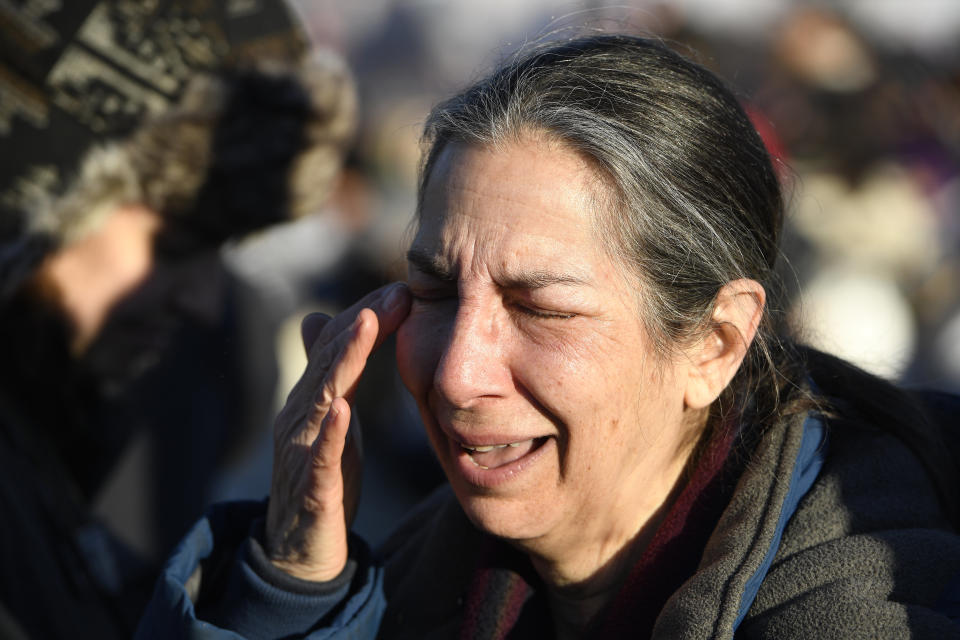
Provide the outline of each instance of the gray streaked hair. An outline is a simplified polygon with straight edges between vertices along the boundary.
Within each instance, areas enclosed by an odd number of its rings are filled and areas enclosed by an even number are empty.
[[[596,231],[611,253],[638,278],[639,312],[661,358],[669,357],[676,348],[700,337],[709,326],[717,294],[726,283],[745,277],[761,282],[770,297],[777,290],[775,273],[784,207],[779,182],[767,150],[736,97],[715,75],[654,40],[622,35],[596,35],[522,50],[495,72],[433,109],[426,123],[420,181],[420,202],[438,156],[451,143],[495,145],[526,135],[545,135],[589,159],[607,187]],[[746,394],[767,413],[778,408],[789,347],[780,341],[770,313],[765,313],[760,330],[737,377],[715,406],[715,415],[735,405],[743,408]]]

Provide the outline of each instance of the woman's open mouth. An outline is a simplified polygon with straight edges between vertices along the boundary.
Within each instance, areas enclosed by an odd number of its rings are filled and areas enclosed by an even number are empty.
[[[547,448],[547,444],[554,439],[548,436],[543,436],[523,440],[494,444],[475,445],[451,441],[455,460],[462,476],[468,483],[477,487],[492,488],[513,480],[526,469],[532,466]]]
[[[501,444],[476,446],[472,446],[461,443],[461,447],[467,454],[474,465],[485,470],[495,469],[512,463],[522,458],[541,445],[547,437],[542,437]]]

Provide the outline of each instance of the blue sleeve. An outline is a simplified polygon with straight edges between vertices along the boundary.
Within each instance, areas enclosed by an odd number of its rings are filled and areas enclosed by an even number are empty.
[[[314,640],[344,638],[362,640],[375,638],[386,604],[382,586],[382,569],[373,563],[368,548],[359,538],[351,537],[351,560],[343,575],[328,583],[313,583],[295,579],[275,569],[266,559],[255,535],[249,535],[264,512],[264,503],[231,503],[215,506],[194,527],[169,558],[155,588],[154,595],[137,630],[137,639],[168,638],[277,638],[295,636]]]
[[[936,605],[935,610],[951,619],[954,622],[960,624],[960,574],[957,574],[947,586]]]

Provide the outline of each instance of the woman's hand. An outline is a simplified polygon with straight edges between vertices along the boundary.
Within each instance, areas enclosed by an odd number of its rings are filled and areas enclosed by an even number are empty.
[[[331,580],[341,573],[347,562],[347,531],[355,511],[361,474],[359,449],[355,438],[347,436],[351,420],[351,402],[368,357],[405,318],[410,308],[410,295],[405,285],[397,283],[372,292],[344,312],[331,319],[321,314],[312,314],[303,320],[301,329],[308,358],[306,370],[289,395],[275,422],[272,484],[266,523],[266,552],[273,563],[294,577],[315,581]]]

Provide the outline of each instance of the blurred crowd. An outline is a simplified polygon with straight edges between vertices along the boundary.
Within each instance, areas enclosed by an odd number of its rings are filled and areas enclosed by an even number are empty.
[[[788,221],[784,247],[784,307],[805,341],[850,360],[872,372],[907,384],[960,392],[960,5],[945,0],[910,3],[845,1],[821,2],[738,0],[717,3],[692,0],[562,3],[548,1],[484,3],[483,10],[468,2],[302,2],[296,4],[314,41],[344,53],[358,77],[362,115],[360,132],[349,169],[349,194],[339,207],[354,223],[351,269],[361,269],[380,281],[402,276],[402,237],[414,207],[419,124],[430,105],[524,43],[563,35],[577,27],[651,34],[672,42],[733,84],[779,163],[788,199]],[[434,470],[413,455],[425,445],[401,393],[395,409],[363,418],[380,469],[410,482],[428,468],[420,487],[439,480]],[[375,541],[383,508],[362,505],[360,524]]]
[[[359,240],[375,258],[375,270],[395,274],[398,251],[397,233],[410,219],[417,154],[418,124],[429,105],[523,43],[564,34],[571,25],[654,34],[676,43],[735,86],[781,164],[790,199],[790,232],[785,251],[790,267],[784,274],[792,298],[787,301],[807,339],[888,378],[954,389],[960,386],[960,364],[953,320],[960,295],[957,281],[960,114],[960,8],[949,2],[896,3],[888,2],[766,2],[743,0],[715,3],[681,0],[661,2],[559,4],[555,2],[486,3],[481,15],[470,3],[371,2],[357,8],[334,2],[303,2],[298,5],[310,32],[317,42],[343,50],[359,78],[363,116],[356,154],[366,187],[364,220],[369,224]]]
[[[160,559],[208,502],[230,498],[263,498],[270,488],[271,418],[304,365],[297,324],[306,311],[335,312],[376,286],[405,276],[404,248],[414,213],[420,126],[430,106],[524,43],[563,35],[581,27],[652,34],[672,42],[733,84],[778,162],[788,195],[788,232],[784,242],[786,299],[782,303],[807,341],[880,375],[909,384],[960,392],[960,5],[950,0],[906,3],[848,0],[817,3],[749,0],[606,3],[485,1],[296,0],[291,4],[310,45],[342,55],[354,78],[358,95],[357,128],[326,201],[306,215],[268,221],[219,249],[217,270],[232,284],[214,323],[184,319],[168,347],[152,361],[146,384],[152,393],[132,404],[155,429],[127,430],[88,496],[98,516],[138,552]],[[365,441],[365,488],[356,527],[375,544],[409,506],[443,479],[394,368],[390,341],[373,359],[356,398]],[[8,158],[29,159],[33,148],[50,140],[12,140],[1,125],[0,140]],[[55,3],[16,3],[40,35]],[[230,15],[255,15],[266,0],[216,2]],[[28,117],[8,100],[0,105],[0,124]],[[188,41],[196,25],[186,20],[179,26]],[[107,108],[113,118],[141,116]],[[147,12],[176,2],[145,3]],[[182,50],[197,51],[192,39]]]

